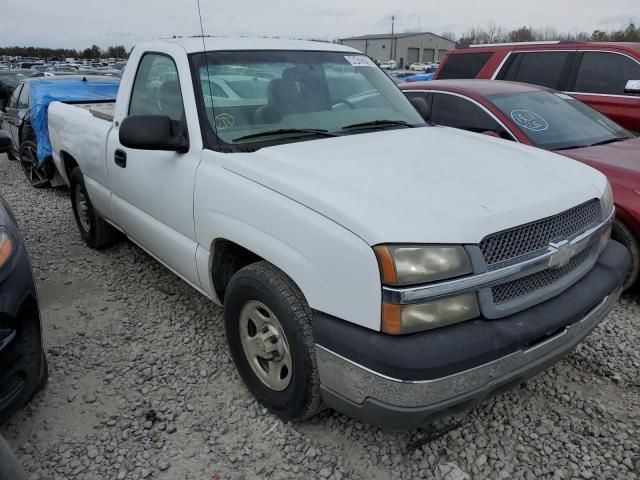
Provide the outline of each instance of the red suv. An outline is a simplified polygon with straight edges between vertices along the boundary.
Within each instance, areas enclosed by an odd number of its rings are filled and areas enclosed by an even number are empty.
[[[571,42],[545,42],[486,45],[448,51],[433,79],[467,79],[471,78],[515,81],[543,86],[566,92],[591,106],[629,130],[640,132],[640,43],[593,43]]]

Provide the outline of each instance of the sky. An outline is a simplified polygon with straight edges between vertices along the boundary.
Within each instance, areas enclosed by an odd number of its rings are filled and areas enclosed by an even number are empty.
[[[525,25],[539,27],[550,25],[561,31],[586,31],[615,29],[631,20],[640,25],[640,0],[438,0],[404,0],[400,2],[375,0],[322,0],[313,2],[297,0],[200,0],[205,35],[231,35],[272,36],[331,40],[355,35],[391,32],[391,15],[396,16],[396,31],[428,31],[439,33],[451,31],[460,34],[474,26],[483,26],[491,22],[509,29]],[[0,46],[30,46],[76,48],[81,49],[95,43],[101,47],[123,44],[128,48],[143,40],[150,40],[178,35],[186,36],[201,34],[196,0],[40,0],[36,2],[0,0]]]

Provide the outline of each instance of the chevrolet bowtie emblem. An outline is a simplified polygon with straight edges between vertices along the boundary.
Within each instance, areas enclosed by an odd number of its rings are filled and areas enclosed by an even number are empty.
[[[550,243],[549,248],[551,254],[548,265],[552,269],[562,268],[567,265],[570,261],[579,251],[579,245],[571,245],[567,240],[560,242]]]

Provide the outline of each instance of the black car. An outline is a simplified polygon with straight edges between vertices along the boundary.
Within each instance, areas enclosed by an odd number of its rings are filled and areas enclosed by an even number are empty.
[[[0,195],[0,424],[4,423],[9,417],[26,404],[37,390],[44,385],[48,377],[48,368],[43,348],[39,307],[35,284],[27,252],[15,219],[4,199]],[[6,152],[10,146],[11,141],[4,132],[0,132],[0,153]]]
[[[66,75],[64,76],[55,76],[33,77],[23,79],[13,91],[8,104],[0,115],[0,129],[9,133],[13,140],[14,147],[8,153],[10,158],[20,160],[27,179],[35,187],[45,187],[50,185],[50,180],[54,173],[54,167],[51,162],[47,162],[42,166],[37,165],[37,148],[35,134],[29,120],[30,94],[30,86],[37,82],[45,81],[49,82],[63,81],[73,79],[85,79],[89,82],[108,82],[119,83],[119,78],[94,75]]]

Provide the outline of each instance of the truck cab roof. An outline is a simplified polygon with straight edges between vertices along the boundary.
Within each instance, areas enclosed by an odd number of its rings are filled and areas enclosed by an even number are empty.
[[[295,50],[318,51],[341,51],[353,53],[360,53],[358,50],[345,46],[327,42],[295,40],[287,39],[244,37],[191,37],[187,38],[173,38],[150,42],[146,42],[137,46],[143,50],[148,51],[150,46],[165,42],[180,45],[188,54],[206,51],[267,50]]]

